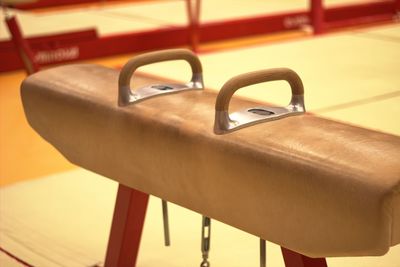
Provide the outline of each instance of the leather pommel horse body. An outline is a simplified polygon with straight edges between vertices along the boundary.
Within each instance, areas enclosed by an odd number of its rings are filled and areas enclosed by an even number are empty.
[[[127,187],[153,195],[200,213],[310,257],[384,255],[392,245],[400,244],[400,137],[344,124],[304,113],[303,90],[300,78],[289,69],[274,69],[237,76],[226,83],[219,94],[203,88],[201,64],[193,54],[183,50],[172,50],[138,56],[126,64],[120,74],[117,70],[89,64],[63,66],[42,71],[28,77],[22,84],[22,98],[26,116],[30,124],[40,135],[54,146],[72,163],[115,180]],[[278,79],[287,80],[292,90],[292,99],[287,108],[262,108],[261,104],[232,96],[235,91],[247,85]],[[143,64],[176,59],[188,60],[193,72],[192,80],[187,84],[168,83],[153,85],[158,81],[153,77],[133,73]],[[140,89],[130,89],[146,85]]]

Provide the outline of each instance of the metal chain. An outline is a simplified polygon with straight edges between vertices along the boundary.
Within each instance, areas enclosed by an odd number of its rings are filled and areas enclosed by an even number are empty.
[[[203,216],[202,223],[202,234],[201,245],[202,257],[203,259],[200,265],[200,267],[209,267],[210,265],[209,261],[208,260],[210,247],[211,227],[211,220],[209,217]]]

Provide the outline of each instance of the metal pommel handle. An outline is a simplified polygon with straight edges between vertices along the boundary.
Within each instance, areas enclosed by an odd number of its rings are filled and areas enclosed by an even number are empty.
[[[262,122],[280,119],[280,118],[300,114],[305,112],[304,99],[304,88],[301,80],[297,73],[290,69],[286,68],[276,68],[263,70],[242,74],[232,78],[224,84],[217,97],[215,108],[216,110],[215,116],[214,131],[217,134],[222,134]],[[292,96],[290,103],[287,107],[257,107],[249,108],[229,114],[229,103],[234,93],[240,88],[255,84],[271,81],[277,81],[279,80],[284,80],[288,82],[291,88]]]
[[[174,93],[185,90],[198,89],[203,89],[204,85],[203,86],[202,66],[198,57],[190,51],[186,49],[171,49],[169,50],[165,50],[147,53],[136,56],[125,64],[121,70],[119,77],[119,82],[118,105],[121,106],[125,106],[131,103],[162,94]],[[192,77],[190,82],[186,84],[164,84],[149,86],[132,91],[131,88],[131,77],[138,68],[144,65],[165,61],[169,61],[171,60],[185,60],[190,64],[192,71]]]

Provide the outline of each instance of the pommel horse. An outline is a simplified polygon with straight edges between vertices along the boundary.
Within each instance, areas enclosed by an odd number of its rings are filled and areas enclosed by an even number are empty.
[[[201,63],[195,54],[179,49],[147,53],[133,58],[120,71],[100,66],[87,64],[62,66],[41,71],[26,78],[20,88],[26,116],[30,124],[41,136],[55,147],[72,163],[112,179],[120,183],[106,259],[105,266],[135,266],[146,207],[149,194],[156,196],[245,231],[260,238],[281,245],[286,267],[327,267],[325,257],[384,255],[392,245],[400,244],[400,137],[337,122],[305,113],[302,81],[294,71],[283,68],[258,71],[237,76],[226,82],[219,93],[204,89]],[[268,107],[258,102],[233,97],[235,91],[250,84],[286,79],[292,91],[292,97],[287,107]],[[142,65],[169,60],[186,60],[193,71],[192,80],[185,84],[163,81],[136,72]]]

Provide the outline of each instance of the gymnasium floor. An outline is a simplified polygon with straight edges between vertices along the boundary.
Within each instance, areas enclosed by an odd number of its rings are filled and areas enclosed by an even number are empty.
[[[115,182],[78,168],[67,162],[53,148],[34,133],[26,123],[19,97],[19,85],[25,76],[21,71],[0,74],[0,183],[0,247],[35,266],[95,266],[103,263],[117,185]],[[321,36],[266,43],[259,40],[252,45],[227,49],[207,49],[208,53],[201,53],[200,57],[203,64],[206,87],[217,90],[231,77],[244,72],[270,67],[291,67],[302,77],[305,86],[307,110],[314,114],[400,136],[400,111],[400,24],[392,24],[377,27],[357,29]],[[161,205],[159,198],[151,197],[137,266],[179,266],[198,265],[201,259],[200,246],[200,230],[201,216],[178,206],[170,204],[170,221],[173,247],[163,248]],[[258,238],[213,220],[210,261],[213,266],[258,266]],[[391,249],[387,255],[381,257],[341,258],[327,259],[330,267],[400,267],[400,245]],[[288,103],[290,90],[285,84],[271,83],[240,90],[238,95],[280,105]],[[157,64],[141,69],[146,72],[178,80],[189,79],[189,68],[182,62]],[[267,266],[282,267],[283,263],[279,247],[268,242],[267,249]],[[111,67],[119,67],[133,55],[127,55],[89,61]],[[23,266],[4,253],[0,253],[0,266]],[[116,6],[112,12],[123,12],[122,6]],[[142,22],[147,25],[151,19],[145,18]],[[232,47],[227,43],[216,47]]]

